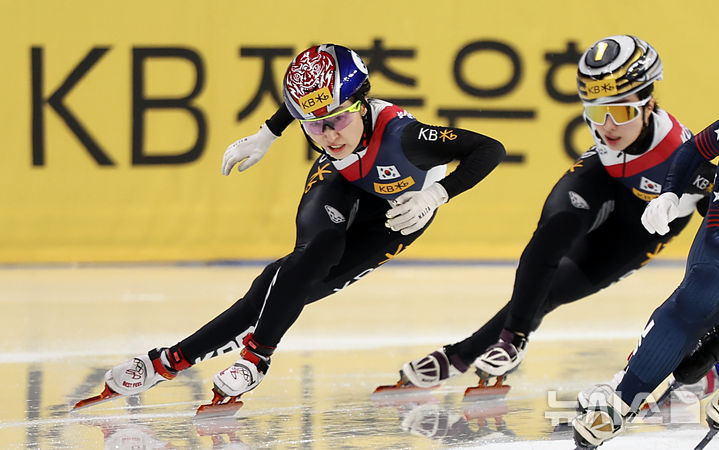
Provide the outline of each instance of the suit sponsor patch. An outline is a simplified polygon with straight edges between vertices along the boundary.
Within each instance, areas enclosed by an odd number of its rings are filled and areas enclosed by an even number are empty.
[[[346,221],[346,219],[338,210],[333,207],[328,205],[324,205],[324,207],[331,221],[338,224]]]
[[[415,183],[414,179],[410,176],[404,179],[391,183],[374,183],[374,188],[375,192],[382,194],[392,194],[403,191],[414,185]]]
[[[571,204],[576,208],[583,209],[590,209],[589,205],[583,197],[573,191],[569,191],[568,193],[570,200]]]

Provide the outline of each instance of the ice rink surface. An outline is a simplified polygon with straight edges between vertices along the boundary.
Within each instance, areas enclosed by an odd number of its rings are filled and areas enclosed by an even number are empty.
[[[512,291],[514,265],[414,265],[396,261],[333,296],[307,307],[275,352],[269,374],[256,390],[243,396],[245,406],[232,418],[196,419],[195,408],[211,399],[212,375],[238,359],[238,351],[201,363],[138,397],[120,398],[72,413],[68,412],[75,401],[101,392],[104,372],[117,363],[155,347],[172,345],[201,326],[242,296],[261,266],[182,265],[178,266],[7,267],[0,269],[1,328],[0,367],[3,400],[0,404],[0,448],[111,448],[144,449],[167,448],[288,448],[311,449],[390,448],[574,449],[571,432],[556,423],[574,417],[573,401],[578,390],[609,379],[624,363],[652,310],[671,293],[682,277],[682,265],[656,262],[592,297],[554,311],[531,338],[526,361],[507,381],[512,387],[506,398],[489,402],[465,401],[464,388],[476,385],[477,376],[469,372],[434,390],[420,395],[378,399],[371,395],[377,385],[395,383],[402,363],[469,335],[504,304]],[[678,404],[629,428],[628,432],[600,448],[604,449],[692,449],[706,433],[702,403]],[[706,448],[719,448],[719,437]]]

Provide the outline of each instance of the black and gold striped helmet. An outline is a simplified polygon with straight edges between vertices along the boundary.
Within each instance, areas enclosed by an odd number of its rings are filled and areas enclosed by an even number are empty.
[[[577,76],[577,86],[580,99],[585,103],[605,104],[619,101],[622,98],[641,90],[662,78],[663,68],[661,60],[655,49],[643,40],[631,35],[617,35],[604,38],[593,44],[582,56],[579,61]]]

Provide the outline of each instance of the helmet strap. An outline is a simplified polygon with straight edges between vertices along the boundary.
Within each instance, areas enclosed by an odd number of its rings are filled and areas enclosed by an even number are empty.
[[[372,119],[371,108],[366,98],[362,97],[361,100],[362,104],[365,108],[366,114],[362,116],[363,124],[363,132],[362,137],[358,146],[353,152],[356,152],[368,146],[373,132],[372,125]]]
[[[653,138],[654,130],[654,121],[649,115],[648,123],[643,123],[642,129],[637,139],[624,150],[625,153],[631,155],[640,155],[648,150]]]

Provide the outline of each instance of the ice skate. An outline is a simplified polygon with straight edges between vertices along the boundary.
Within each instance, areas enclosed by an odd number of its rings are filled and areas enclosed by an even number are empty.
[[[400,380],[395,384],[378,386],[370,396],[370,398],[376,406],[389,406],[402,407],[413,406],[424,404],[435,403],[439,401],[438,397],[434,396],[434,388],[421,388],[416,386],[411,383],[402,370],[400,370]]]
[[[577,397],[579,407],[581,411],[585,410],[589,405],[589,398],[592,393],[600,386],[608,385],[614,390],[615,390],[623,378],[626,372],[626,369],[622,369],[622,370],[614,374],[612,380],[606,383],[601,383],[590,387],[578,392]]]
[[[406,393],[413,391],[415,392],[435,388],[443,381],[455,376],[460,375],[465,372],[468,368],[460,359],[455,356],[448,356],[446,347],[404,364],[400,372],[400,379],[393,385],[383,385],[376,388],[372,396],[375,397],[379,394]]]
[[[695,450],[700,450],[705,448],[706,446],[714,437],[719,431],[719,392],[715,392],[707,404],[705,410],[707,423],[710,428],[707,434],[695,448]]]
[[[269,369],[270,358],[261,356],[247,348],[248,342],[252,340],[252,333],[244,339],[245,346],[241,352],[241,358],[231,366],[219,372],[213,376],[213,398],[209,404],[200,405],[196,415],[211,416],[219,416],[232,415],[244,405],[239,399],[241,395],[257,387]]]
[[[464,394],[463,401],[495,400],[505,397],[511,388],[511,386],[503,383],[506,379],[506,375],[502,375],[495,377],[482,371],[477,368],[476,372],[479,377],[479,382],[477,386],[466,388]],[[492,378],[494,378],[494,382],[492,382]]]
[[[506,374],[514,370],[523,360],[526,353],[527,341],[526,337],[512,332],[506,329],[501,332],[499,341],[488,348],[474,363],[480,371],[494,377],[498,377]]]
[[[669,381],[669,386],[656,403],[659,407],[667,406],[672,402],[678,402],[689,405],[697,402],[712,395],[719,387],[719,375],[717,372],[717,367],[713,366],[704,376],[694,383],[689,384],[685,384],[670,376]]]
[[[616,394],[615,389],[608,385],[598,385],[589,396],[589,401],[586,410],[575,418],[572,422],[574,433],[574,439],[578,449],[594,449],[623,431],[626,427],[626,423],[633,415],[628,405]]]
[[[516,369],[522,361],[526,353],[527,341],[526,337],[518,335],[507,330],[502,330],[499,341],[488,348],[475,362],[476,372],[480,379],[478,385],[465,389],[464,400],[494,399],[504,396],[508,393],[510,386],[504,384],[507,375]]]
[[[668,386],[657,398],[653,403],[648,401],[642,406],[642,410],[647,410],[643,417],[650,417],[659,412],[664,408],[676,405],[692,405],[708,397],[719,389],[719,376],[715,365],[700,379],[694,383],[688,384],[683,384],[671,375],[668,381]]]
[[[168,369],[161,363],[161,353],[166,349],[153,349],[146,355],[141,355],[120,364],[107,371],[105,375],[105,383],[104,390],[99,395],[77,402],[73,408],[73,411],[84,408],[122,396],[135,395],[145,391],[160,382],[175,378],[177,372]]]

